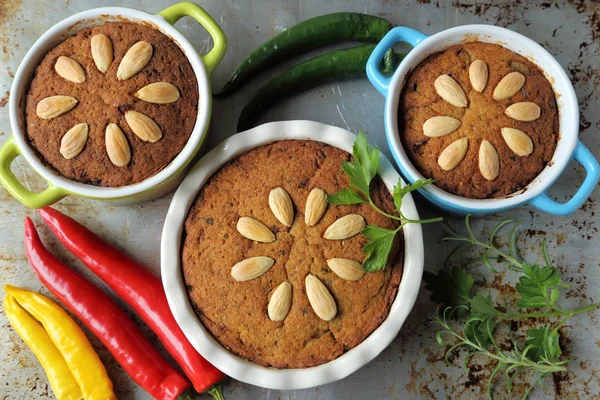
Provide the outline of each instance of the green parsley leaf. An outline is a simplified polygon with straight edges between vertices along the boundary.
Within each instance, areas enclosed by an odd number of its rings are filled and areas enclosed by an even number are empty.
[[[527,357],[538,362],[543,360],[552,362],[557,361],[562,353],[559,342],[559,334],[549,325],[544,326],[546,327],[529,329],[526,331],[527,335],[527,339],[525,343],[527,350]]]
[[[461,267],[454,267],[451,271],[440,270],[437,275],[427,271],[424,272],[423,278],[426,284],[425,288],[431,292],[431,300],[438,304],[442,304],[453,309],[453,316],[457,318],[465,314],[468,310],[471,298],[471,292],[474,282],[474,277]]]
[[[486,297],[480,293],[477,293],[476,296],[471,299],[470,302],[471,311],[474,316],[485,317],[494,317],[502,313],[495,308],[494,303],[489,292]]]
[[[377,173],[379,158],[379,150],[369,145],[366,137],[363,132],[359,132],[356,140],[353,146],[353,162],[345,162],[341,165],[343,170],[350,179],[350,185],[364,194],[369,199],[369,187],[370,183]]]
[[[464,333],[466,338],[471,341],[480,345],[482,348],[487,349],[492,342],[493,338],[492,336],[499,321],[491,318],[484,318],[482,319],[473,319],[467,322],[464,329]],[[472,346],[467,346],[470,348]]]
[[[560,292],[557,288],[561,282],[558,272],[554,267],[548,266],[541,267],[537,265],[531,265],[527,263],[523,263],[523,271],[524,276],[521,276],[516,286],[516,290],[521,295],[517,302],[517,306],[523,308],[540,308],[554,305],[559,296]]]
[[[368,203],[360,194],[350,188],[346,188],[341,191],[331,195],[329,195],[327,199],[330,204],[339,205],[350,205]]]
[[[432,183],[434,181],[431,179],[420,179],[411,184],[406,185],[402,186],[402,181],[403,180],[399,179],[397,185],[394,186],[393,191],[393,199],[399,213],[400,212],[403,198],[407,194],[411,192],[419,189],[423,187]]]
[[[362,231],[363,235],[371,241],[363,247],[362,252],[368,255],[363,264],[363,266],[366,272],[373,272],[381,270],[385,268],[389,254],[392,248],[394,238],[397,231],[378,227],[377,226],[367,225]]]

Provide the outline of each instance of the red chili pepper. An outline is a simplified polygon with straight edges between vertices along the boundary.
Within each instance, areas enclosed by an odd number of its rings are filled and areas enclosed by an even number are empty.
[[[189,342],[171,313],[161,281],[142,265],[117,248],[107,242],[78,222],[54,209],[47,207],[38,211],[42,218],[58,239],[77,257],[136,311],[145,322],[152,329],[192,382],[196,391],[201,393],[224,378],[224,374],[213,366],[200,355]]]
[[[45,286],[98,337],[118,362],[136,383],[157,399],[175,399],[189,387],[189,382],[167,363],[127,316],[107,295],[80,275],[66,266],[44,247],[32,221],[28,216],[25,220],[25,241],[27,256],[32,267]]]

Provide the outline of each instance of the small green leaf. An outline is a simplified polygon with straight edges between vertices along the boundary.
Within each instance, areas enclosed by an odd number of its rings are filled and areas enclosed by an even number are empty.
[[[553,305],[559,294],[557,287],[560,283],[560,277],[557,271],[554,267],[547,266],[541,267],[537,265],[531,265],[527,263],[523,263],[523,272],[524,276],[521,276],[516,286],[516,289],[520,296],[517,302],[518,307],[525,308],[540,308]],[[554,291],[549,296],[548,292],[551,289]],[[554,300],[551,299],[554,295]]]
[[[327,199],[330,204],[339,205],[350,205],[368,203],[361,195],[355,191],[349,188],[346,188],[341,191],[331,195],[329,195]]]
[[[362,234],[371,241],[362,248],[363,253],[367,254],[367,258],[363,264],[365,271],[369,272],[373,272],[381,270],[385,268],[389,254],[392,248],[393,242],[396,232],[395,230],[389,230],[375,226],[369,225],[363,229]]]
[[[553,265],[548,252],[547,243],[546,238],[544,238],[542,242],[541,247],[544,258],[546,265],[552,267]]]
[[[558,299],[560,295],[560,290],[556,288],[553,288],[550,293],[550,305],[554,305]]]
[[[488,242],[490,246],[495,246],[495,241],[498,234],[503,227],[513,222],[513,220],[508,219],[497,224],[489,235]]]
[[[516,221],[510,231],[508,236],[509,248],[511,256],[515,259],[519,261],[523,261],[523,260],[519,251],[517,243],[520,232],[518,228],[522,222]]]
[[[440,270],[437,275],[427,271],[424,272],[423,278],[426,284],[425,288],[431,292],[431,300],[438,304],[442,304],[456,311],[451,315],[456,318],[466,314],[471,298],[471,292],[474,282],[474,277],[461,267],[456,267],[449,271],[445,270]]]
[[[490,250],[486,250],[482,253],[481,258],[481,260],[488,269],[494,273],[498,273],[498,272],[494,267],[489,260],[488,251]]]
[[[470,300],[471,313],[475,316],[486,317],[494,317],[501,313],[496,309],[493,301],[489,293],[485,296],[478,292],[475,297]]]
[[[378,167],[379,155],[379,150],[369,145],[366,136],[363,132],[359,132],[356,140],[353,146],[353,155],[355,159],[357,159],[363,171],[364,179],[367,183],[367,194],[368,192],[368,185],[372,179],[376,176]]]
[[[537,362],[545,360],[550,362],[557,361],[562,353],[559,342],[559,334],[549,325],[544,326],[546,327],[529,329],[526,331],[527,335],[527,339],[525,343],[526,346],[531,347],[527,353],[528,358]]]
[[[350,180],[350,185],[362,193],[369,198],[369,187],[370,183],[375,176],[377,172],[379,157],[379,150],[369,145],[366,137],[363,132],[359,132],[353,146],[353,162],[343,162],[342,167],[345,174],[349,176]]]
[[[411,184],[406,185],[402,186],[402,181],[403,180],[399,179],[397,185],[394,186],[393,191],[393,196],[394,202],[399,213],[401,212],[402,199],[407,194],[411,192],[419,189],[432,183],[434,181],[431,179],[420,179]]]
[[[472,318],[465,324],[464,331],[465,337],[472,342],[476,343],[486,350],[492,343],[493,339],[488,332],[488,323],[489,325],[489,332],[493,334],[498,323],[497,320],[490,318],[486,318],[480,319],[476,318]]]
[[[517,302],[517,306],[521,308],[542,308],[548,306],[548,302],[546,298],[541,296],[527,296],[520,298]]]

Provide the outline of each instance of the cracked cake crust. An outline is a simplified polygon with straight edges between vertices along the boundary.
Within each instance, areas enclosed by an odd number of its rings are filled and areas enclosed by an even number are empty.
[[[358,281],[343,280],[327,267],[326,259],[341,257],[363,262],[365,257],[361,249],[368,240],[360,234],[346,240],[332,241],[322,239],[326,228],[337,219],[351,213],[361,214],[367,223],[390,229],[394,224],[367,205],[344,206],[329,206],[319,223],[309,228],[304,224],[304,209],[308,195],[313,188],[321,188],[330,195],[348,186],[348,177],[341,172],[341,162],[351,160],[351,154],[320,142],[291,140],[277,142],[251,150],[226,165],[212,177],[202,189],[191,208],[185,223],[182,251],[182,266],[191,301],[202,323],[219,342],[237,355],[261,365],[282,368],[304,368],[319,365],[332,360],[359,344],[377,328],[387,316],[396,295],[402,272],[402,238],[396,239],[389,264],[384,271],[366,274]],[[334,296],[339,314],[329,322],[319,319],[309,304],[304,285],[307,273],[317,276]],[[268,256],[275,260],[273,267],[261,277],[245,282],[237,282],[230,275],[232,265],[253,256]],[[289,193],[295,208],[295,222],[288,229],[277,220],[268,207],[268,193],[275,187],[282,187]],[[281,323],[270,320],[266,314],[269,296],[283,280],[292,284],[292,305],[288,315]],[[262,222],[277,235],[273,243],[257,243],[242,237],[236,230],[237,219],[243,216],[250,216]],[[392,196],[378,177],[372,186],[372,194],[375,202],[389,213],[394,211]]]

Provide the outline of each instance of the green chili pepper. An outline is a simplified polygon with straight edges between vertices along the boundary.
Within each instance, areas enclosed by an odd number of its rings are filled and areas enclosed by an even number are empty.
[[[259,72],[280,61],[296,56],[301,52],[332,43],[343,41],[371,42],[378,43],[391,28],[391,23],[384,19],[364,14],[344,12],[320,16],[303,21],[272,38],[253,51],[237,68],[230,79],[220,91],[214,94],[215,97],[225,97],[231,94]]]
[[[245,106],[240,115],[237,128],[238,132],[251,128],[252,124],[271,102],[278,101],[291,94],[300,92],[323,84],[362,77],[366,75],[366,63],[375,46],[370,44],[356,47],[334,51],[305,61],[285,71],[274,77],[258,89]],[[394,71],[399,62],[404,56],[389,50],[382,61],[381,70],[385,75]]]

